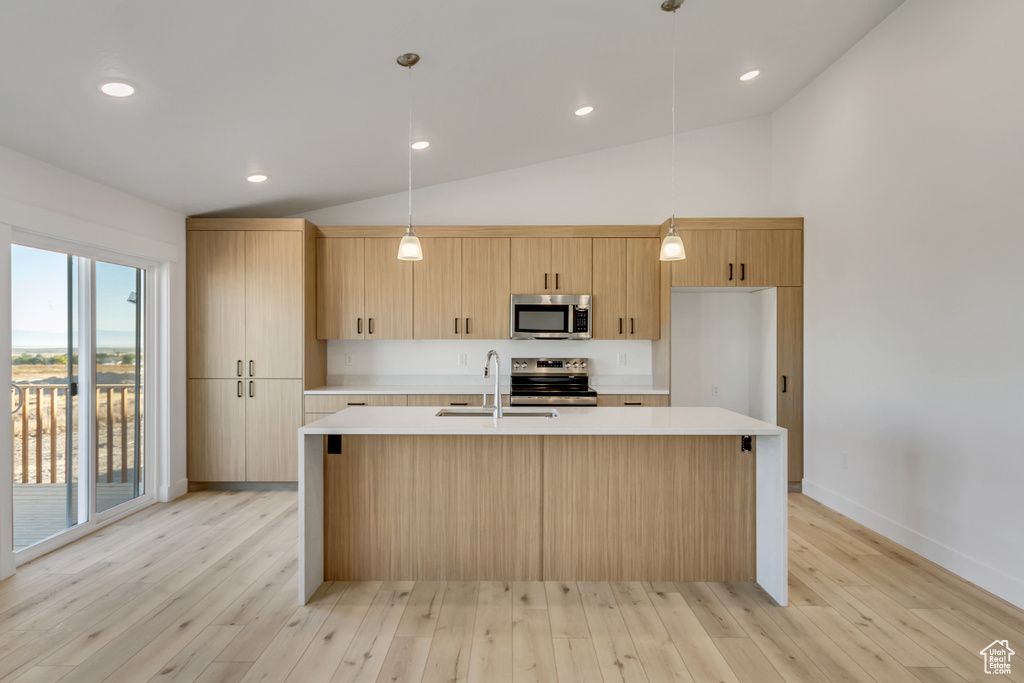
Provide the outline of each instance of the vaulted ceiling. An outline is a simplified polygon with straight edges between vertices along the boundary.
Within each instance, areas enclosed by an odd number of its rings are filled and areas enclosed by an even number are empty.
[[[415,186],[421,187],[668,135],[670,131],[671,40],[674,22],[677,42],[677,128],[681,131],[772,113],[894,10],[903,0],[687,0],[674,16],[660,10],[659,0],[520,0],[504,3],[475,0],[44,0],[3,0],[0,13],[0,144],[185,214],[282,216],[399,191],[406,187],[408,98],[414,101],[414,137],[431,141],[430,148],[414,153]],[[138,88],[134,96],[120,100],[100,94],[100,84],[123,79]],[[411,74],[394,62],[398,55],[412,50],[423,57]],[[572,113],[585,103],[596,108],[587,118]],[[755,68],[760,77],[743,83],[737,77]],[[245,181],[254,172],[270,178],[260,185]]]

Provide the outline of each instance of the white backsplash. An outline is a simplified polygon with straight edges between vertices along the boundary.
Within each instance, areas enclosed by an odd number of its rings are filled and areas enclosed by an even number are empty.
[[[652,383],[652,343],[648,341],[613,341],[603,340],[573,341],[507,340],[331,340],[327,341],[328,384],[335,385],[362,383],[385,384],[422,383],[452,384],[481,382],[485,358],[490,349],[498,350],[502,361],[502,374],[507,375],[512,357],[584,357],[590,359],[591,383],[595,385],[648,385]],[[465,354],[466,365],[460,365],[460,354]],[[620,354],[624,354],[624,364],[619,364]],[[351,364],[346,363],[351,355]]]

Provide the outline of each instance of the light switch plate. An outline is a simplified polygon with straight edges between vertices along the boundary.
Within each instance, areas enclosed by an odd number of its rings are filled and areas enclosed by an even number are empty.
[[[458,353],[458,366],[466,366],[468,361],[467,353]]]
[[[622,365],[623,366],[627,364],[626,354],[624,353],[618,353],[617,356],[617,361],[618,365]]]

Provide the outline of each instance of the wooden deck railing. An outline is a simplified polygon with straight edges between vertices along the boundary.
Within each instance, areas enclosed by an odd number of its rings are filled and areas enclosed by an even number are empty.
[[[66,439],[67,401],[67,387],[63,384],[18,384],[24,394],[22,408],[12,415],[13,483],[65,483],[67,470],[64,456]],[[128,482],[130,470],[135,460],[128,455],[134,451],[135,433],[135,389],[133,385],[102,384],[96,387],[97,422],[96,427],[97,462],[95,468],[97,482]],[[12,391],[12,410],[17,404]],[[73,397],[73,404],[77,402],[77,397]]]

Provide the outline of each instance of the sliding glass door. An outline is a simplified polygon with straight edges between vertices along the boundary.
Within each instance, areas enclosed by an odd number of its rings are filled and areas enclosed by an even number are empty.
[[[77,526],[94,522],[100,516],[145,494],[145,269],[25,246],[12,245],[12,389],[14,521],[15,552],[23,550]]]

